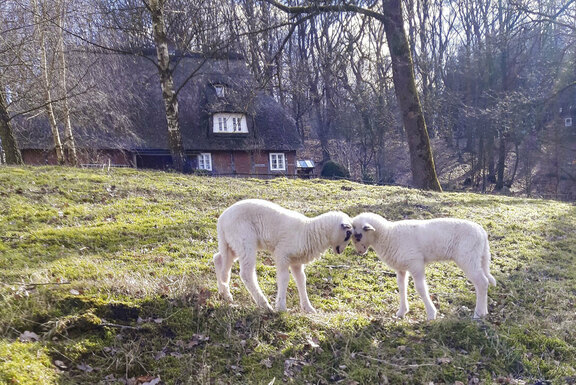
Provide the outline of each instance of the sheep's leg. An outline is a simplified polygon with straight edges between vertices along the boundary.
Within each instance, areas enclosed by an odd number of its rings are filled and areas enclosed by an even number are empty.
[[[414,280],[415,287],[417,291],[421,297],[425,305],[428,320],[432,320],[436,318],[437,311],[430,298],[427,285],[425,280],[425,276],[424,269],[419,269],[410,272]]]
[[[316,311],[310,302],[308,297],[306,285],[306,276],[304,270],[304,265],[301,264],[297,265],[291,265],[290,268],[298,289],[300,301],[301,310],[308,313],[316,313]]]
[[[256,303],[259,307],[271,310],[273,310],[260,288],[256,273],[256,249],[250,251],[246,250],[244,255],[239,255],[240,269],[240,277]]]
[[[277,264],[277,295],[275,307],[277,311],[287,311],[286,302],[287,289],[289,282],[289,277],[290,273],[288,267],[282,264]]]
[[[397,271],[397,281],[399,293],[399,309],[396,316],[402,319],[409,310],[409,307],[407,299],[407,286],[408,276],[406,271]]]
[[[484,272],[480,270],[477,270],[473,272],[465,272],[467,276],[474,285],[476,293],[476,306],[473,318],[480,318],[486,316],[488,313],[488,298],[487,294],[488,292],[489,280],[486,276]]]
[[[225,299],[229,301],[234,300],[230,292],[229,285],[231,268],[233,264],[235,259],[235,255],[231,249],[226,248],[224,252],[219,252],[214,255],[213,259],[217,278],[218,290],[221,296]]]

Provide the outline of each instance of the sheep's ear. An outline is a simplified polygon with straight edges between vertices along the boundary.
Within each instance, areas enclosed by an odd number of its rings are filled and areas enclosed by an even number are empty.
[[[342,229],[348,230],[352,229],[352,226],[348,223],[342,223],[341,225]]]
[[[367,224],[363,226],[363,230],[366,231],[375,231],[375,229],[372,225],[368,224]]]

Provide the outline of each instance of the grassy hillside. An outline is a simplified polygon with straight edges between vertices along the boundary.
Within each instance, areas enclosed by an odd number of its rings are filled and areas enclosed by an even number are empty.
[[[373,187],[347,182],[213,178],[117,169],[109,171],[56,168],[4,168],[0,168],[0,384],[130,384],[153,383],[180,384],[329,384],[496,383],[513,384],[576,383],[576,245],[576,206],[564,203],[469,194],[439,194],[394,187]],[[452,263],[431,265],[427,272],[429,287],[442,318],[428,323],[422,303],[410,284],[409,295],[411,310],[403,321],[393,318],[398,305],[394,272],[379,262],[372,251],[364,257],[355,254],[351,246],[341,256],[329,252],[307,268],[309,295],[319,314],[309,316],[299,312],[296,288],[291,280],[288,295],[289,312],[271,315],[255,308],[234,267],[231,286],[236,302],[230,306],[218,298],[212,260],[216,247],[216,219],[226,207],[242,198],[264,198],[311,216],[336,208],[353,216],[368,209],[392,219],[454,216],[476,220],[489,231],[493,255],[492,271],[499,285],[489,291],[489,317],[483,321],[471,321],[475,298],[472,286]],[[275,295],[275,270],[270,255],[261,254],[258,272],[262,289],[272,301]]]

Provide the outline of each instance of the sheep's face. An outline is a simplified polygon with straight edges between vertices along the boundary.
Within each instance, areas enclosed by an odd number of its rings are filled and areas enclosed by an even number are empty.
[[[354,221],[353,229],[354,231],[353,239],[355,248],[358,253],[362,255],[366,254],[369,247],[373,244],[375,236],[375,228],[370,224],[366,222],[360,222]]]
[[[353,234],[353,229],[351,223],[347,222],[342,222],[340,227],[336,233],[336,239],[333,240],[334,243],[333,250],[336,254],[342,253],[350,242],[352,238]]]

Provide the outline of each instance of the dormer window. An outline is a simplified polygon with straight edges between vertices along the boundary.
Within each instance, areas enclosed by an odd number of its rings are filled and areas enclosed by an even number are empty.
[[[215,84],[214,87],[217,97],[222,98],[226,97],[225,96],[225,86],[221,84]]]
[[[213,117],[213,133],[248,133],[246,118],[244,114],[236,113],[216,113]]]

